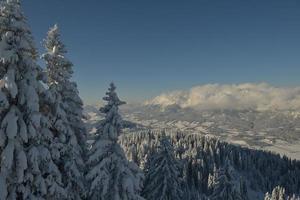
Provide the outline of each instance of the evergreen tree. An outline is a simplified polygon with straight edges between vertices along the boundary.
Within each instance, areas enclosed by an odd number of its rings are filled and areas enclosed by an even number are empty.
[[[146,171],[146,175],[145,186],[143,192],[143,196],[148,200],[178,200],[182,199],[183,193],[182,195],[181,181],[178,163],[175,158],[173,148],[169,140],[170,139],[163,135],[161,139],[160,138],[160,143],[157,150],[149,161],[148,168]]]
[[[272,192],[272,196],[271,199],[274,200],[285,200],[286,198],[285,189],[279,186],[278,186],[274,188]]]
[[[215,165],[214,167],[214,170],[212,174],[209,174],[208,179],[208,184],[207,182],[208,187],[208,191],[210,195],[212,193],[217,181],[217,176],[216,178],[217,173],[217,169]]]
[[[229,164],[225,164],[227,165],[223,168],[220,168],[217,172],[214,189],[212,194],[210,197],[211,200],[241,200],[242,198],[240,194],[235,188],[235,186],[233,182],[232,177],[230,173],[230,168]]]
[[[272,194],[266,193],[265,198],[265,200],[287,200],[287,196],[285,194],[285,189],[279,186],[278,186],[274,188],[272,192]]]
[[[56,135],[55,140],[52,145],[52,151],[55,152],[56,158],[56,162],[62,166],[62,170],[64,177],[64,182],[68,195],[68,199],[74,199],[76,200],[84,198],[86,192],[84,178],[84,163],[83,159],[85,146],[84,147],[85,139],[85,131],[82,119],[83,118],[82,111],[82,102],[79,96],[76,84],[70,80],[73,74],[72,63],[64,56],[67,52],[63,43],[61,42],[59,30],[57,25],[49,30],[45,43],[45,47],[47,51],[43,56],[46,63],[47,70],[49,91],[53,97],[51,103],[51,114],[52,128]]]
[[[271,200],[271,195],[267,192],[265,195],[264,200]]]
[[[49,128],[49,122],[47,117],[40,111],[47,106],[42,104],[41,97],[45,92],[41,82],[40,77],[42,70],[36,63],[37,53],[33,43],[31,33],[21,9],[19,0],[9,0],[5,1],[1,1],[0,8],[0,83],[0,152],[1,156],[0,167],[0,200],[13,199],[33,200],[38,199],[61,199],[65,197],[65,192],[61,185],[61,175],[55,163],[53,162],[49,144],[52,142],[53,135]]]
[[[290,197],[286,195],[285,188],[278,186],[273,189],[271,194],[267,193],[266,194],[264,200],[299,200],[300,198],[295,195],[293,195]]]
[[[112,82],[106,97],[102,98],[109,103],[99,110],[105,114],[105,120],[103,126],[97,132],[98,135],[95,142],[92,146],[87,164],[90,167],[86,177],[90,181],[89,200],[141,200],[143,199],[139,194],[142,182],[143,176],[138,167],[133,163],[127,160],[123,150],[117,142],[118,141],[118,137],[121,133],[122,119],[118,112],[118,107],[126,102],[120,101],[115,91],[116,87]]]

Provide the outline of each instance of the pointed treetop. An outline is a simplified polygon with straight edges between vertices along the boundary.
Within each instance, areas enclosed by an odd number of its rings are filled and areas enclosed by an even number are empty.
[[[112,83],[111,81],[109,91],[113,91],[112,92],[116,90],[116,87],[113,81]]]
[[[114,106],[117,107],[121,105],[126,104],[126,102],[120,100],[115,90],[116,90],[116,87],[114,83],[112,83],[114,82],[110,83],[110,87],[108,88],[108,92],[106,92],[107,97],[103,97],[103,100],[107,101],[108,103],[106,106],[100,109],[101,112],[106,113]]]
[[[51,27],[47,34],[47,36],[45,40],[44,41],[44,46],[46,50],[46,53],[42,55],[43,58],[46,62],[48,77],[48,84],[50,85],[60,83],[62,88],[63,85],[66,86],[66,82],[69,82],[72,76],[73,72],[72,66],[74,65],[72,63],[65,55],[67,52],[63,43],[60,38],[60,34],[59,29],[57,24],[56,24],[52,27]]]
[[[48,51],[52,51],[53,54],[62,54],[67,53],[65,46],[61,41],[60,37],[61,37],[58,25],[56,23],[53,27],[52,26],[48,32],[47,37],[45,41],[45,47]]]
[[[59,37],[60,36],[59,29],[58,25],[56,23],[52,28],[51,26],[48,32],[48,35],[55,36]]]

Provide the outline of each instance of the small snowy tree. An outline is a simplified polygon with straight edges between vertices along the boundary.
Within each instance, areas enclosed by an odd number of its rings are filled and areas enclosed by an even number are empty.
[[[208,184],[207,182],[208,190],[209,194],[212,193],[214,188],[216,184],[216,178],[217,180],[216,174],[217,176],[217,169],[215,165],[214,168],[212,175],[211,172],[208,177]]]
[[[285,189],[282,187],[278,186],[274,188],[272,192],[272,194],[266,193],[265,198],[265,200],[287,200],[295,198],[295,196],[290,198],[289,199],[285,193]]]
[[[268,191],[265,195],[264,200],[271,200],[271,196]]]
[[[270,199],[275,200],[285,200],[286,198],[285,189],[282,187],[278,186],[274,188],[272,192],[272,198]]]
[[[49,149],[49,145],[52,141],[52,134],[49,129],[47,117],[40,110],[47,105],[41,104],[40,98],[45,91],[40,81],[41,69],[36,63],[37,54],[35,49],[30,31],[25,18],[22,12],[19,0],[8,0],[6,1],[1,1],[0,8],[0,95],[0,152],[1,156],[0,167],[0,200],[13,199],[33,200],[38,199],[61,199],[65,197],[64,190],[61,185],[61,176],[58,168],[52,160],[52,156]]]
[[[46,62],[49,91],[52,96],[51,105],[51,113],[50,117],[52,122],[51,127],[56,134],[55,139],[52,145],[52,150],[56,156],[56,162],[63,166],[62,171],[64,178],[65,176],[64,182],[68,195],[68,199],[76,199],[76,200],[84,198],[86,192],[84,178],[84,164],[83,157],[85,146],[85,128],[82,120],[83,116],[82,111],[82,102],[79,96],[76,84],[70,80],[73,72],[72,67],[72,63],[64,56],[67,52],[64,45],[61,41],[58,26],[56,25],[49,30],[47,37],[45,41],[45,47],[48,52],[42,56]]]
[[[105,122],[101,129],[97,131],[98,136],[90,151],[88,162],[89,170],[86,176],[90,183],[89,195],[88,199],[93,200],[142,200],[143,198],[139,194],[142,184],[143,175],[137,165],[127,160],[123,150],[117,142],[118,141],[118,137],[121,133],[121,129],[122,119],[118,112],[118,107],[126,102],[120,101],[115,91],[116,87],[112,82],[106,97],[102,98],[109,103],[99,110],[105,114]]]
[[[182,195],[181,181],[178,163],[175,158],[173,148],[169,140],[170,139],[163,135],[161,139],[160,138],[160,143],[157,150],[149,161],[147,165],[149,169],[146,169],[146,175],[145,186],[143,192],[143,196],[148,200],[178,200],[182,199]]]

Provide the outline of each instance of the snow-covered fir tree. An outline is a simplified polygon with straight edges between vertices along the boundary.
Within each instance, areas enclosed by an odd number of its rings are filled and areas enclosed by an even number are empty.
[[[85,167],[83,158],[85,151],[85,131],[83,121],[82,106],[82,102],[78,94],[77,86],[71,79],[73,73],[72,64],[65,56],[67,52],[64,44],[61,42],[59,30],[57,24],[49,30],[45,43],[46,53],[42,56],[46,62],[49,91],[52,96],[51,105],[51,114],[50,116],[52,124],[51,128],[56,133],[54,142],[52,144],[52,150],[56,156],[56,162],[62,166],[63,166],[61,170],[64,177],[64,182],[68,195],[68,199],[73,199],[78,200],[84,198],[86,193],[84,174]]]
[[[238,190],[236,190],[235,186],[232,179],[233,179],[232,175],[231,174],[231,165],[227,162],[224,168],[220,168],[215,176],[216,178],[214,186],[212,195],[210,197],[211,200],[241,200],[242,198]]]
[[[71,79],[73,73],[72,64],[65,56],[67,52],[64,44],[61,42],[59,30],[57,24],[49,30],[47,37],[45,41],[45,46],[47,53],[43,55],[48,65],[47,64],[48,79],[49,77],[48,84],[51,85],[55,84],[58,91],[61,90],[63,95],[64,95],[62,100],[65,101],[65,109],[67,112],[67,116],[70,125],[74,132],[83,151],[87,150],[86,149],[86,139],[87,135],[84,122],[83,121],[84,116],[83,113],[83,103],[81,99],[77,88],[77,84],[73,81]]]
[[[25,18],[21,10],[21,6],[19,0],[8,0],[0,2],[0,90],[0,152],[1,156],[0,167],[0,200],[13,199],[31,200],[40,199],[63,199],[65,196],[65,192],[62,186],[60,171],[53,161],[49,145],[53,139],[53,135],[49,128],[49,122],[46,114],[41,112],[47,105],[42,104],[40,97],[46,92],[40,80],[41,69],[36,63],[37,54],[30,31]]]
[[[122,119],[118,112],[118,107],[125,103],[118,98],[115,85],[111,82],[107,96],[103,98],[108,104],[99,110],[105,115],[105,121],[101,129],[97,131],[98,135],[95,142],[92,146],[87,164],[90,167],[86,177],[90,183],[88,199],[93,200],[142,200],[143,198],[139,195],[142,185],[143,175],[139,168],[133,163],[128,161],[121,147],[118,143],[118,137],[121,133]]]
[[[164,135],[160,138],[160,143],[156,151],[150,159],[147,165],[146,174],[145,186],[143,192],[143,197],[148,200],[179,200],[183,199],[182,188],[182,181],[180,176],[179,165],[175,158],[174,151],[169,138]]]
[[[278,186],[273,189],[271,194],[267,193],[266,194],[264,200],[299,200],[300,198],[295,195],[292,195],[290,198],[287,194],[286,196],[285,188]]]
[[[211,193],[212,193],[215,186],[216,186],[217,180],[217,171],[218,173],[216,166],[214,166],[214,168],[213,173],[210,173],[208,177],[208,182],[207,184],[208,188],[208,192]]]

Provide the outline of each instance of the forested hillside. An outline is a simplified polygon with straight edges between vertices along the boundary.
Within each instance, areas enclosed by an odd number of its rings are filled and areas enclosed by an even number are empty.
[[[248,149],[222,142],[215,138],[202,136],[198,134],[192,134],[181,132],[153,131],[150,130],[141,132],[128,134],[121,136],[120,141],[126,152],[128,158],[138,164],[147,173],[147,166],[151,165],[152,156],[155,155],[156,150],[160,143],[160,138],[166,135],[170,137],[170,141],[173,147],[174,157],[178,163],[178,170],[182,181],[180,187],[184,194],[186,199],[196,199],[199,197],[211,197],[212,199],[263,199],[263,195],[267,192],[272,192],[272,189],[279,185],[285,188],[286,194],[299,193],[300,183],[300,162],[289,158],[262,151]],[[230,198],[221,197],[217,198],[216,195],[223,195],[215,190],[220,190],[223,184],[231,188],[225,189],[234,197]]]

